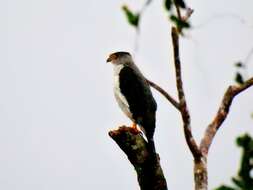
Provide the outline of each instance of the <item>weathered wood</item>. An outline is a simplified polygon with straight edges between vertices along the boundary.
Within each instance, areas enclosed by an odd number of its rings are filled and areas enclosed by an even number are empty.
[[[156,158],[149,152],[146,141],[141,134],[142,133],[137,133],[129,127],[123,126],[118,129],[109,132],[109,136],[117,143],[122,150],[127,156],[129,160],[134,167],[137,174],[139,185],[141,190],[167,190],[167,186],[165,178],[160,164],[160,160],[158,154]]]

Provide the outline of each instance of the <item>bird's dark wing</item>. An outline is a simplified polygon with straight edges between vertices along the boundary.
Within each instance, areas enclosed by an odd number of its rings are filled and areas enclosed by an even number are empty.
[[[149,115],[146,113],[151,113],[155,114],[156,108],[156,103],[152,95],[150,88],[145,80],[140,76],[136,73],[136,71],[131,68],[127,66],[126,66],[121,69],[119,75],[120,89],[122,94],[124,95],[128,103],[129,107],[130,110],[133,115],[133,118],[136,120],[139,116],[143,119]]]

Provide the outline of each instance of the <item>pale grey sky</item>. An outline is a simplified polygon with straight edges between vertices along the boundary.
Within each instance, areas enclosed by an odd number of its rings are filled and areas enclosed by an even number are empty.
[[[145,1],[123,0],[100,1],[96,0],[21,0],[1,0],[0,5],[0,90],[0,189],[7,190],[78,190],[95,189],[127,190],[138,188],[135,172],[125,156],[107,134],[108,130],[123,124],[130,124],[129,120],[121,113],[114,99],[112,89],[112,66],[105,63],[106,56],[111,52],[120,50],[133,51],[135,32],[127,23],[120,8],[123,3],[127,3],[134,8],[138,8]],[[233,83],[234,70],[233,63],[246,57],[253,45],[253,0],[214,0],[210,1],[196,0],[186,1],[195,11],[191,19],[192,25],[197,27],[187,33],[185,38],[181,40],[181,50],[184,84],[192,118],[194,135],[199,140],[205,128],[214,115],[227,86]],[[174,95],[176,94],[169,33],[170,27],[161,0],[152,3],[143,16],[139,41],[139,49],[135,56],[136,62],[148,78],[160,84]],[[158,103],[156,144],[167,180],[169,189],[193,189],[192,159],[185,142],[179,113],[158,94],[153,92]],[[209,160],[209,170],[210,188],[216,187],[222,183],[229,183],[231,175],[235,174],[238,168],[240,152],[234,142],[236,136],[248,131],[253,135],[251,114],[252,108],[253,88],[235,98],[228,118],[219,132],[211,148]],[[253,57],[249,62],[248,75],[253,75]]]

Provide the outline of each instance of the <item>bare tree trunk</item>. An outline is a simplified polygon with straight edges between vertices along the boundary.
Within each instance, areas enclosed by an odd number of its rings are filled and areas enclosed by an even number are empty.
[[[147,148],[147,143],[141,134],[137,134],[133,132],[131,128],[123,126],[116,130],[110,131],[109,135],[119,146],[122,150],[127,156],[129,160],[134,167],[137,174],[139,185],[141,190],[167,190],[166,180],[163,173],[160,163],[159,156],[155,159],[149,151],[148,146]]]
[[[194,172],[195,186],[195,190],[207,190],[208,188],[208,181],[207,164],[207,158],[203,156],[200,159],[196,160],[194,160]]]

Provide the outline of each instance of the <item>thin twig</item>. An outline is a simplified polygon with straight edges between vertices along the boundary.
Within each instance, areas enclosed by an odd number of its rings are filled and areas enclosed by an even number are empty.
[[[158,85],[151,81],[147,79],[146,80],[149,84],[149,85],[155,89],[163,95],[172,105],[180,111],[180,106],[178,102],[170,95],[163,89]]]
[[[253,77],[252,77],[243,84],[239,86],[229,86],[224,95],[220,106],[216,115],[213,120],[208,126],[206,130],[203,138],[200,145],[200,149],[203,154],[207,155],[211,144],[218,130],[227,116],[229,111],[229,109],[235,96],[242,92],[253,85]]]
[[[175,0],[174,1],[174,6],[175,4],[177,15],[179,20],[182,20],[180,9],[180,8],[176,2],[175,1]]]
[[[173,1],[176,9],[178,19],[181,21],[182,21],[182,16],[181,15],[180,8],[176,2],[174,1],[176,0]],[[182,29],[183,28],[179,27],[179,24],[177,28],[177,29],[180,34]]]
[[[253,48],[251,48],[244,61],[243,64],[244,67],[243,67],[245,74],[245,78],[248,78],[249,74],[248,73],[248,66],[250,62],[251,57],[252,59],[253,52]]]
[[[243,63],[245,64],[243,65],[248,65],[248,64],[250,60],[253,55],[253,48],[251,48],[245,59]]]
[[[183,87],[181,72],[181,66],[179,52],[179,45],[178,32],[176,28],[174,27],[172,27],[172,38],[174,54],[174,62],[176,74],[176,81],[177,85],[178,97],[180,105],[180,110],[183,122],[184,128],[184,132],[187,144],[188,144],[190,150],[193,155],[194,159],[198,160],[201,156],[202,155],[196,142],[192,135],[191,126],[190,115],[188,110],[184,92]]]
[[[141,31],[140,30],[140,24],[139,24],[138,24],[136,28],[136,34],[134,42],[134,54],[138,52],[139,46],[139,36]],[[150,4],[152,1],[153,0],[147,0],[144,4],[139,12],[139,22],[140,23],[141,20],[144,13],[146,9]]]
[[[185,137],[187,144],[195,160],[200,160],[202,155],[200,150],[192,134],[191,127],[191,121],[190,116],[187,105],[184,92],[183,87],[181,72],[181,67],[179,51],[179,35],[177,35],[181,32],[181,28],[172,27],[172,31],[171,31],[173,47],[174,59],[174,63],[176,74],[176,80],[177,86],[178,96],[180,107],[180,111],[183,122],[183,125]],[[183,20],[180,11],[180,7],[174,2],[174,3],[176,7],[177,15],[179,20]],[[189,11],[189,15],[187,19],[189,18],[193,11]]]
[[[181,111],[180,105],[175,99],[159,86],[153,82],[147,79],[146,79],[147,81],[150,85],[151,86],[163,95],[172,105],[180,111]],[[187,8],[186,13],[186,15],[182,17],[181,16],[180,9],[175,2],[174,3],[176,7],[177,12],[179,19],[186,21],[191,16],[193,12],[193,9],[189,8]]]
[[[225,19],[232,19],[236,21],[237,19],[241,25],[245,25],[246,26],[250,29],[252,29],[253,26],[251,24],[247,23],[247,21],[245,19],[238,15],[233,13],[223,13],[225,14],[221,13],[223,14],[216,14],[209,18],[199,24],[196,25],[192,27],[193,30],[200,29],[201,29],[218,20],[219,21]]]

